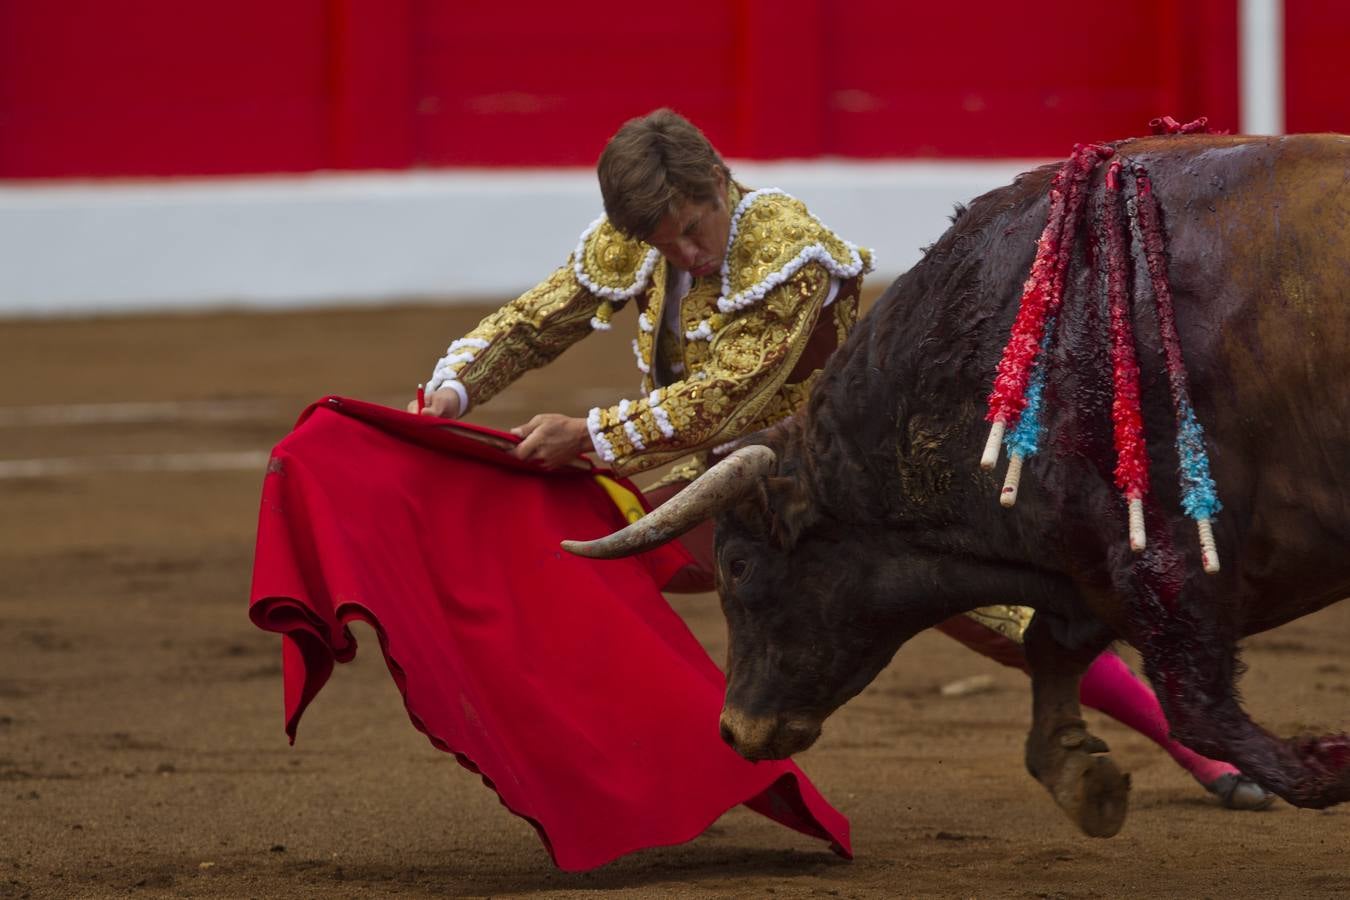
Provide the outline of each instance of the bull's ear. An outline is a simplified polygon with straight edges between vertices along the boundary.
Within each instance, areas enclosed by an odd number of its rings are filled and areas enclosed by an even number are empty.
[[[771,539],[782,549],[788,550],[795,546],[801,535],[816,519],[815,509],[798,479],[784,476],[772,476],[764,479],[762,484],[769,519]]]

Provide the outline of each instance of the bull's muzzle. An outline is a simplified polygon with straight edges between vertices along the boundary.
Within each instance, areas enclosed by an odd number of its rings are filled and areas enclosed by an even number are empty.
[[[822,725],[821,719],[801,714],[785,714],[761,716],[750,716],[730,707],[725,707],[720,718],[720,731],[723,741],[745,759],[752,761],[783,759],[809,748],[821,735]]]

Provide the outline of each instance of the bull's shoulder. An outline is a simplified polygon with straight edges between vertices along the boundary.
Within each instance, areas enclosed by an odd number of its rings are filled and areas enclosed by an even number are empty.
[[[625,300],[642,292],[647,288],[659,257],[658,251],[641,241],[624,235],[603,215],[590,225],[580,236],[572,261],[573,271],[577,279],[585,288],[602,297],[613,300]]]
[[[872,253],[838,236],[813,216],[801,201],[780,190],[768,189],[745,193],[733,213],[727,260],[726,293],[719,305],[726,311],[746,305],[762,297],[765,292],[784,282],[809,263],[819,263],[835,277],[850,278],[872,270]]]

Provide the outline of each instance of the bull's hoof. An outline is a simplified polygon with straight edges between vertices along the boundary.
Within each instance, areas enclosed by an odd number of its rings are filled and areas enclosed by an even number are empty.
[[[1126,817],[1130,784],[1129,775],[1121,772],[1110,758],[1074,752],[1065,759],[1052,792],[1057,803],[1084,834],[1091,837],[1108,838],[1118,833]]]
[[[1217,797],[1224,808],[1237,810],[1263,810],[1271,806],[1276,797],[1247,775],[1228,773],[1204,785],[1205,789]]]

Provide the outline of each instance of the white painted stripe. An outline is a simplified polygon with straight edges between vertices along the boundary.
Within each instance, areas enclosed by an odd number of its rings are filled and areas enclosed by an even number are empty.
[[[0,460],[0,480],[11,480],[66,476],[113,472],[186,472],[255,470],[261,474],[270,457],[270,451],[234,451],[230,452],[210,452],[51,458],[37,459]]]
[[[1245,134],[1283,135],[1285,124],[1284,119],[1283,0],[1240,0],[1240,130]]]
[[[565,262],[578,232],[603,207],[593,169],[496,170],[75,182],[10,182],[0,185],[0,313],[45,316],[108,311],[190,309],[225,306],[286,307],[377,302],[400,298],[460,303],[519,294]],[[945,232],[954,202],[965,202],[1038,164],[1027,159],[970,163],[910,161],[730,162],[737,178],[751,187],[774,185],[800,198],[843,238],[875,249],[882,264],[872,281],[882,283],[916,263],[921,248]]]

